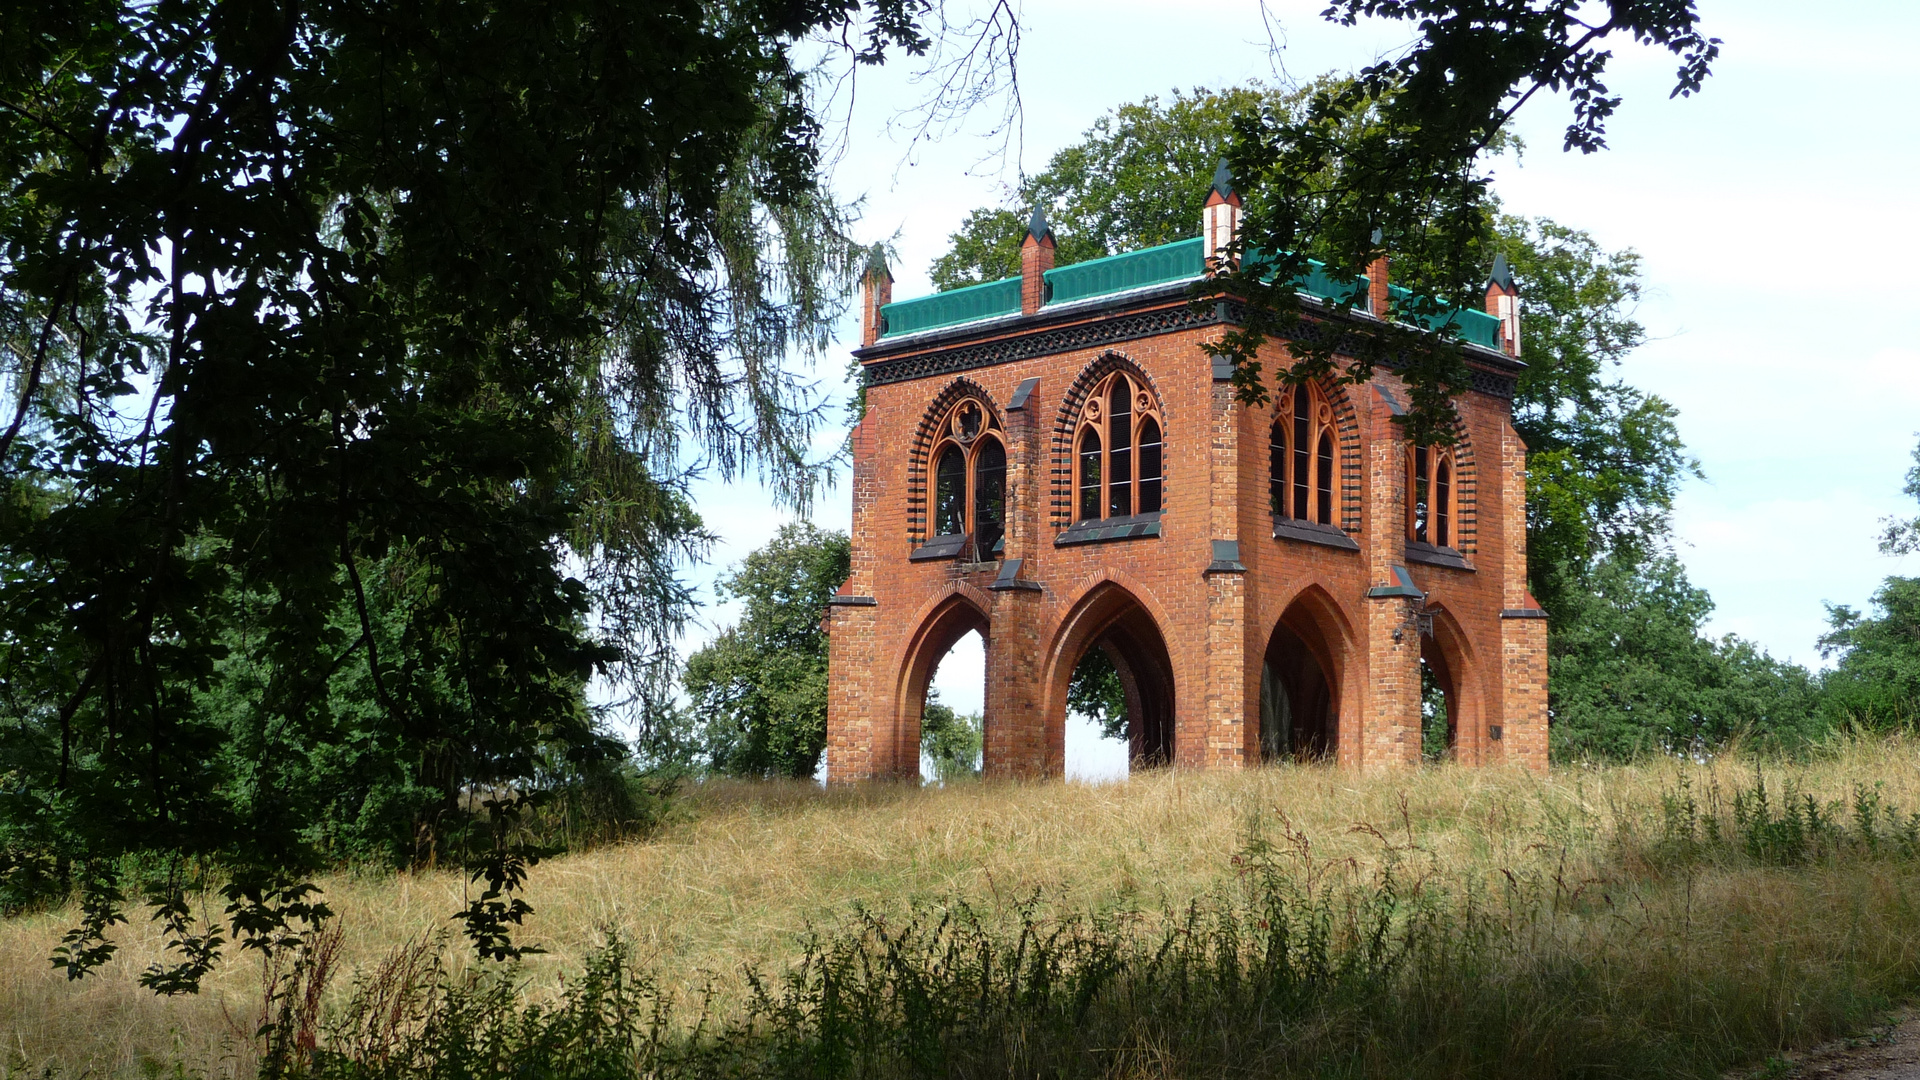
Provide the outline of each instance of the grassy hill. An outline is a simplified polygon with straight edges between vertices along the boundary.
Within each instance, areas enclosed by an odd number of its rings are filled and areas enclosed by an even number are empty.
[[[1111,1075],[1568,1075],[1595,1067],[1645,1075],[1704,1075],[1856,1027],[1920,986],[1920,747],[1901,741],[1844,744],[1812,761],[1790,765],[1729,755],[1712,762],[1560,769],[1548,776],[1448,767],[1366,776],[1318,767],[1275,767],[1234,774],[1159,773],[1112,785],[980,783],[933,790],[891,785],[826,793],[805,785],[713,783],[694,789],[659,838],[567,856],[536,867],[526,894],[537,911],[523,936],[548,948],[514,976],[514,1001],[552,1002],[611,938],[628,944],[631,966],[655,979],[677,1040],[701,1014],[736,1066],[769,1047],[830,1043],[821,979],[864,1005],[854,1020],[846,1072]],[[233,955],[198,998],[158,999],[136,988],[136,974],[162,955],[155,927],[120,927],[120,953],[102,976],[71,985],[45,960],[72,914],[55,910],[0,922],[0,1071],[134,1076],[167,1062],[206,1076],[251,1076],[262,993],[259,963]],[[334,1022],[395,952],[448,933],[463,883],[447,872],[341,875],[323,882],[340,919],[339,954],[320,997]],[[457,939],[436,952],[451,984],[475,972]],[[770,988],[755,1014],[749,970]]]

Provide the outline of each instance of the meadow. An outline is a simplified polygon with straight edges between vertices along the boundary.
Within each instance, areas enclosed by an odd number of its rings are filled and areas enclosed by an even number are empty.
[[[509,1052],[531,1027],[588,1009],[595,1052],[613,1031],[619,1071],[637,1075],[1087,1075],[1712,1076],[1867,1026],[1920,991],[1920,743],[1845,740],[1793,762],[1742,754],[1530,773],[1440,766],[1368,776],[1317,766],[1278,766],[1232,774],[1150,773],[1113,785],[983,782],[823,791],[808,785],[717,781],[691,787],[656,837],[555,858],[534,868],[525,894],[536,911],[521,935],[547,949],[507,973],[478,966],[446,918],[462,904],[463,882],[452,872],[340,873],[321,882],[338,917],[337,952],[315,998],[316,1071],[361,1076],[470,1075],[485,1069],[439,1057],[418,1036],[451,1030],[427,1014],[466,1001],[464,1038]],[[235,953],[196,997],[158,998],[136,986],[137,973],[161,957],[161,937],[135,913],[102,975],[71,984],[46,961],[74,913],[55,909],[0,921],[0,1074],[120,1077],[174,1073],[245,1080],[258,1068],[262,965]],[[369,996],[406,956],[446,990],[422,990],[374,1063],[367,1053]]]

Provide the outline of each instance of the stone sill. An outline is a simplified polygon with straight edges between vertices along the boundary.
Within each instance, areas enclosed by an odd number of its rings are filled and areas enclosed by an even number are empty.
[[[1354,552],[1360,551],[1359,545],[1343,530],[1336,526],[1275,515],[1272,520],[1274,538],[1314,544]]]
[[[933,537],[910,554],[909,559],[914,562],[953,558],[962,554],[969,545],[970,537],[963,535]],[[963,571],[990,568],[998,564],[996,559],[962,565]],[[994,550],[997,555],[1004,547],[1004,537]]]
[[[1459,551],[1450,547],[1436,546],[1409,539],[1406,543],[1405,555],[1407,561],[1462,570],[1473,572],[1474,568]]]
[[[1055,545],[1059,546],[1160,536],[1161,530],[1161,511],[1147,514],[1090,520],[1074,524],[1055,538]]]

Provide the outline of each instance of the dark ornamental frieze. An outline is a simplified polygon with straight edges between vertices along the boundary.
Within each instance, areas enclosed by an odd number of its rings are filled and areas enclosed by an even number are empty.
[[[1242,304],[1222,301],[1202,310],[1184,303],[1058,327],[1040,329],[989,341],[941,349],[873,362],[862,369],[865,385],[873,386],[914,380],[1220,324],[1238,325],[1245,315]],[[1509,401],[1515,397],[1516,380],[1513,375],[1472,367],[1471,390]],[[1352,335],[1327,325],[1323,320],[1310,318],[1297,325],[1294,336],[1320,344],[1337,335],[1345,345]],[[1406,358],[1396,355],[1379,359],[1379,365],[1393,371],[1405,367]]]
[[[982,343],[881,361],[868,365],[864,370],[866,385],[879,385],[956,372],[1218,324],[1231,317],[1217,308],[1199,314],[1185,304],[1037,331]]]

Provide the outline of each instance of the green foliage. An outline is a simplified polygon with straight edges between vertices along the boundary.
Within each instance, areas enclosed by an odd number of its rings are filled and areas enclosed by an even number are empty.
[[[937,692],[929,688],[922,718],[921,750],[933,765],[933,779],[942,784],[975,777],[980,774],[983,743],[983,719],[977,714],[960,715],[938,700]]]
[[[1756,763],[1752,786],[1725,791],[1711,775],[1705,791],[1697,791],[1684,773],[1675,788],[1662,796],[1661,826],[1651,854],[1653,862],[1664,867],[1705,863],[1801,866],[1883,856],[1912,859],[1920,856],[1920,811],[1904,812],[1884,799],[1879,788],[1856,783],[1848,798],[1827,798],[1804,789],[1791,775],[1772,786]]]
[[[1886,554],[1910,554],[1920,550],[1920,517],[1916,517],[1912,522],[1905,522],[1891,517],[1883,523],[1884,530],[1880,543],[1880,550]],[[1917,444],[1913,454],[1915,465],[1906,474],[1903,492],[1920,502],[1920,444]]]
[[[1830,631],[1821,637],[1819,644],[1823,657],[1839,661],[1824,677],[1825,707],[1831,722],[1879,730],[1920,725],[1920,579],[1893,576],[1886,578],[1871,600],[1879,614],[1867,616],[1846,605],[1827,605]],[[1920,552],[1920,518],[1911,523],[1888,519],[1880,544],[1881,552],[1890,555]],[[1907,473],[1904,492],[1920,501],[1920,447],[1914,450],[1915,467]]]
[[[1448,245],[1462,242],[1481,275],[1497,250],[1507,256],[1525,300],[1524,360],[1513,407],[1515,427],[1528,446],[1529,581],[1534,594],[1551,614],[1551,705],[1557,753],[1616,756],[1725,739],[1738,730],[1797,745],[1818,727],[1810,677],[1736,640],[1704,642],[1697,633],[1711,604],[1666,556],[1673,497],[1698,468],[1679,437],[1674,407],[1615,378],[1614,369],[1646,336],[1633,311],[1643,292],[1640,257],[1632,250],[1608,252],[1588,234],[1551,220],[1498,215],[1491,194],[1472,200],[1479,225],[1391,245],[1395,279],[1441,289],[1447,282]],[[1063,262],[1105,255],[1190,234],[1197,229],[1215,157],[1235,138],[1234,116],[1258,112],[1264,125],[1293,124],[1310,113],[1319,94],[1339,92],[1353,83],[1327,79],[1300,93],[1285,94],[1251,86],[1123,105],[1022,187],[1019,199],[1047,206]],[[1016,273],[1025,215],[1013,207],[975,210],[933,270],[944,288]],[[1094,719],[1111,738],[1126,736],[1125,704],[1118,674],[1101,651],[1091,649],[1073,674],[1068,708]],[[1311,179],[1330,200],[1352,166],[1334,153],[1342,134],[1329,128]],[[1429,708],[1425,742],[1429,757],[1444,749],[1444,715]],[[1335,259],[1338,248],[1304,231],[1292,239],[1302,250]],[[1384,124],[1377,108],[1347,115],[1344,124]],[[1653,633],[1616,650],[1611,642],[1640,631]]]
[[[1090,647],[1075,668],[1070,679],[1067,706],[1069,711],[1085,717],[1098,726],[1104,738],[1126,740],[1130,735],[1124,687],[1117,668],[1104,650]]]
[[[1529,578],[1536,595],[1550,612],[1558,609],[1563,589],[1575,586],[1561,575],[1579,572],[1607,554],[1636,560],[1665,542],[1673,499],[1682,481],[1699,473],[1679,437],[1673,407],[1612,377],[1612,370],[1646,338],[1631,309],[1641,297],[1640,258],[1635,251],[1606,252],[1590,235],[1546,219],[1501,218],[1497,224],[1498,240],[1524,293],[1523,346],[1528,367],[1519,376],[1514,403],[1514,426],[1528,447],[1528,514]]]
[[[1237,113],[1288,109],[1301,95],[1253,85],[1175,94],[1164,105],[1157,96],[1121,106],[1096,121],[1077,142],[1053,155],[1045,169],[1022,182],[1008,207],[976,209],[950,239],[951,251],[935,260],[929,273],[936,288],[944,290],[1018,275],[1019,253],[1032,207],[1042,206],[1056,239],[1056,265],[1065,265],[1197,236],[1214,169],[1232,136],[1231,118]]]
[[[1443,318],[1449,308],[1477,306],[1486,268],[1482,254],[1494,212],[1487,161],[1499,149],[1513,114],[1540,90],[1565,93],[1575,106],[1565,145],[1590,152],[1604,146],[1605,123],[1619,101],[1602,82],[1611,34],[1659,45],[1680,59],[1675,95],[1699,91],[1720,44],[1700,33],[1694,5],[1661,0],[1612,4],[1606,22],[1588,24],[1567,5],[1519,6],[1497,0],[1340,0],[1323,11],[1324,18],[1350,25],[1362,17],[1404,20],[1419,27],[1413,43],[1348,80],[1323,82],[1297,109],[1238,115],[1228,157],[1230,172],[1245,199],[1244,250],[1258,252],[1199,290],[1208,297],[1238,296],[1244,303],[1243,321],[1206,348],[1233,366],[1236,396],[1252,405],[1270,398],[1259,352],[1276,336],[1290,341],[1289,383],[1308,377],[1365,383],[1377,363],[1390,357],[1413,399],[1404,426],[1416,442],[1446,441],[1455,417],[1453,401],[1470,377],[1457,342],[1403,323],[1349,327],[1343,334],[1305,335],[1298,332],[1304,309],[1294,285],[1317,255],[1337,274],[1360,274],[1381,251],[1411,254],[1421,291],[1397,305],[1396,317],[1415,322]],[[1363,298],[1356,294],[1333,306],[1349,310]]]
[[[1589,571],[1583,589],[1567,591],[1550,627],[1551,750],[1557,758],[1629,758],[1655,752],[1688,752],[1719,746],[1736,736],[1791,750],[1824,734],[1816,685],[1805,669],[1776,660],[1731,635],[1717,642],[1701,637],[1700,628],[1713,606],[1706,593],[1690,585],[1677,559],[1663,553],[1639,562],[1609,555]]]
[[[251,945],[280,930],[248,900],[221,927],[195,925],[178,900],[189,877],[291,883],[340,854],[457,855],[498,893],[538,851],[500,846],[551,761],[582,767],[613,752],[582,692],[597,674],[663,716],[675,639],[693,607],[675,571],[708,542],[676,471],[694,457],[730,476],[760,467],[787,501],[804,501],[819,472],[806,456],[818,415],[787,359],[823,349],[858,265],[843,213],[819,184],[817,132],[792,47],[816,30],[841,37],[860,62],[926,49],[917,7],[898,1],[806,7],[752,2],[333,4],[189,1],[23,7],[8,14],[0,74],[0,375],[10,407],[0,444],[0,835],[9,889],[52,876],[99,902],[65,957],[84,973],[124,886],[152,902],[182,957],[166,989],[188,989],[223,937]],[[479,789],[497,794],[488,816],[462,807]],[[119,880],[132,864],[158,866],[146,884]],[[485,908],[468,924],[498,952]],[[277,884],[260,904],[295,909]]]
[[[1920,579],[1894,576],[1886,579],[1871,599],[1878,614],[1867,616],[1845,605],[1828,605],[1829,632],[1819,638],[1822,655],[1839,661],[1823,678],[1826,712],[1835,724],[1853,724],[1876,730],[1920,727]]]
[[[828,641],[821,624],[829,599],[850,573],[850,542],[844,533],[824,531],[805,521],[784,525],[774,540],[749,555],[719,586],[720,595],[740,599],[746,606],[739,621],[689,658],[682,679],[704,751],[714,770],[734,775],[809,778],[815,775],[826,740]]]
[[[1423,658],[1421,665],[1422,692],[1421,697],[1422,760],[1429,762],[1437,762],[1447,759],[1449,752],[1449,719],[1446,709],[1446,698],[1439,681]]]

